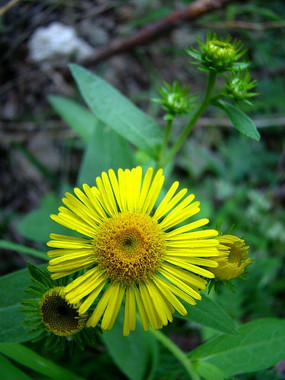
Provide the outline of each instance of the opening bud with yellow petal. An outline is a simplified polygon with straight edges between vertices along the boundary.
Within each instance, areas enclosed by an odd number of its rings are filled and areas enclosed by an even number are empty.
[[[216,238],[220,243],[218,247],[219,252],[221,252],[221,256],[217,260],[218,264],[219,264],[217,268],[211,268],[212,273],[215,275],[216,280],[227,281],[235,278],[243,274],[247,266],[251,263],[251,259],[249,258],[248,253],[249,246],[247,246],[244,240],[236,236],[232,235],[221,235]],[[225,256],[225,250],[228,250],[228,255]]]

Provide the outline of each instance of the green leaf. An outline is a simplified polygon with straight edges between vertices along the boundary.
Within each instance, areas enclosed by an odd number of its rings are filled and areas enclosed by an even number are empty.
[[[104,171],[106,171],[111,168],[114,170],[120,168],[124,169],[133,167],[133,160],[131,151],[127,142],[119,135],[115,132],[100,125],[93,133],[88,144],[79,173],[78,184],[87,183],[90,185],[94,185],[96,176],[98,176]]]
[[[83,68],[77,65],[72,64],[70,67],[72,74],[78,85],[82,95],[88,105],[94,114],[105,124],[116,131],[116,132],[139,148],[147,152],[150,156],[155,157],[157,153],[157,146],[161,144],[162,140],[162,132],[152,118],[143,112],[124,96],[113,87],[102,79]]]
[[[102,338],[110,354],[114,361],[123,373],[131,380],[140,380],[153,378],[154,371],[157,364],[158,354],[158,347],[156,339],[149,333],[144,332],[139,322],[137,323],[136,330],[127,337],[122,336],[123,324],[123,315],[122,311],[119,315],[115,324],[111,331],[104,331]]]
[[[32,327],[24,324],[26,318],[23,312],[23,307],[19,304],[15,304],[15,305],[3,308],[0,309],[0,342],[16,342],[18,343],[30,341],[39,335],[39,331],[35,332],[31,332]]]
[[[22,308],[21,303],[23,299],[27,298],[27,294],[25,292],[32,283],[30,276],[27,269],[23,269],[0,277],[0,342],[23,342],[31,340],[39,334],[37,333],[30,333],[31,327],[23,324],[25,320],[25,314],[21,312]]]
[[[213,365],[209,363],[201,361],[200,361],[193,363],[194,367],[197,372],[203,379],[208,380],[223,380],[227,377],[220,369]]]
[[[42,357],[30,349],[20,344],[16,343],[0,343],[0,352],[6,356],[17,362],[22,365],[31,369],[36,372],[55,380],[61,379],[72,380],[84,380],[72,372]]]
[[[192,360],[196,360],[206,362],[217,367],[228,376],[232,376],[237,374],[261,370],[265,369],[284,359],[285,345],[285,320],[270,318],[266,318],[250,322],[240,327],[240,334],[236,336],[223,335],[209,341],[192,351],[189,356]]]
[[[38,250],[28,247],[18,244],[8,241],[4,240],[0,240],[0,248],[10,250],[15,251],[23,255],[33,256],[39,258],[43,260],[48,260],[47,256],[42,252]]]
[[[224,309],[217,303],[213,300],[204,294],[203,293],[201,301],[197,301],[197,305],[193,306],[183,303],[188,313],[184,318],[186,318],[191,321],[198,323],[204,326],[209,327],[221,332],[228,334],[237,334],[238,332],[234,322]]]
[[[237,108],[232,105],[229,103],[220,100],[214,104],[216,105],[224,110],[231,121],[234,127],[240,132],[246,136],[258,141],[260,140],[260,135],[253,122],[249,117]]]
[[[0,355],[1,380],[2,379],[3,380],[7,379],[12,380],[20,380],[18,379],[25,380],[31,380],[32,378],[27,375],[22,371],[19,369],[7,359],[4,356]]]
[[[33,211],[24,217],[18,225],[17,228],[20,234],[29,239],[39,242],[47,242],[49,239],[49,235],[51,232],[61,234],[66,234],[66,228],[56,223],[50,219],[50,214],[57,213],[58,206],[61,204],[61,199],[57,195],[53,193],[49,193],[43,198],[39,207],[37,210]]]
[[[31,279],[27,269],[22,269],[6,275],[0,277],[0,309],[8,306],[12,306],[22,301],[23,298],[27,298],[25,291],[31,284]]]
[[[91,136],[98,122],[95,116],[86,109],[76,102],[66,98],[59,96],[53,95],[48,97],[49,102],[55,110],[74,131],[87,143],[88,143]]]
[[[25,315],[21,312],[22,308],[20,304],[27,295],[24,290],[32,283],[29,275],[27,269],[23,269],[1,277],[0,278],[0,342],[23,342],[31,340],[37,335],[36,333],[32,334],[30,333],[31,327],[26,326],[22,323],[25,321]]]

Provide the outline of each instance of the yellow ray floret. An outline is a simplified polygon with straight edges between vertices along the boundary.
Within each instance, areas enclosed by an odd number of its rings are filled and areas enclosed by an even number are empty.
[[[91,187],[84,183],[82,190],[75,187],[74,194],[66,193],[63,199],[64,207],[60,207],[57,215],[50,215],[53,220],[66,227],[79,233],[80,237],[51,234],[47,245],[52,248],[48,253],[51,258],[48,268],[53,279],[60,278],[84,269],[82,274],[65,287],[66,299],[72,304],[80,302],[79,312],[86,313],[94,303],[95,308],[87,322],[87,326],[94,327],[101,321],[101,328],[108,330],[112,328],[124,301],[124,316],[123,335],[135,330],[137,309],[143,328],[147,331],[150,327],[158,329],[172,321],[175,310],[184,316],[187,312],[180,299],[194,306],[197,300],[201,299],[200,290],[206,287],[206,278],[213,278],[212,268],[217,267],[218,249],[217,231],[203,227],[209,222],[206,218],[190,221],[191,217],[199,212],[199,202],[194,201],[194,194],[187,195],[187,189],[178,190],[179,183],[175,181],[159,204],[157,201],[164,183],[164,177],[161,169],[154,173],[151,167],[143,174],[141,166],[130,170],[119,169],[116,174],[112,169],[96,178],[96,186]]]

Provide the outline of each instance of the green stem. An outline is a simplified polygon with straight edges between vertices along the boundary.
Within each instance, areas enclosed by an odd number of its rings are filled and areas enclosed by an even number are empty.
[[[164,159],[159,159],[157,166],[160,167],[164,167],[174,156],[180,148],[191,131],[194,126],[196,122],[204,112],[208,105],[209,105],[211,94],[213,90],[215,83],[217,75],[215,71],[210,71],[209,73],[207,86],[203,100],[201,104],[194,114],[193,116],[175,144],[174,145],[168,154]]]
[[[172,118],[171,120],[168,120],[165,128],[164,139],[159,152],[157,164],[155,172],[156,171],[159,169],[158,163],[159,164],[163,158],[165,151],[167,147],[169,137],[171,129],[173,122]]]
[[[151,329],[151,333],[176,357],[184,367],[187,372],[189,375],[190,379],[195,380],[200,380],[200,378],[193,367],[191,360],[186,356],[184,352],[165,335],[161,332],[160,331]]]

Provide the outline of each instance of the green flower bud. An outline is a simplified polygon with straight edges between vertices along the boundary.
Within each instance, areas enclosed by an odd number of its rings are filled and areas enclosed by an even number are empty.
[[[216,34],[211,35],[211,33],[207,34],[207,39],[205,43],[199,40],[200,51],[193,49],[188,49],[185,51],[199,62],[195,63],[202,65],[201,69],[205,71],[215,71],[221,73],[227,71],[232,71],[241,67],[245,67],[246,64],[242,63],[238,63],[237,61],[245,52],[240,41],[231,41],[231,37],[229,35],[224,41],[218,39]]]
[[[162,97],[157,99],[152,99],[154,102],[162,104],[162,108],[168,112],[164,117],[165,120],[171,120],[175,119],[177,115],[181,116],[189,112],[189,110],[192,104],[192,97],[189,95],[190,89],[183,86],[178,83],[175,80],[172,84],[164,83],[164,87],[161,87],[158,91]]]
[[[238,101],[243,101],[247,103],[248,104],[252,104],[246,99],[257,95],[257,93],[251,91],[257,84],[257,80],[253,80],[252,82],[250,73],[247,71],[244,72],[240,71],[232,74],[231,77],[227,79],[226,88],[226,92],[224,95],[231,97],[235,100]]]

